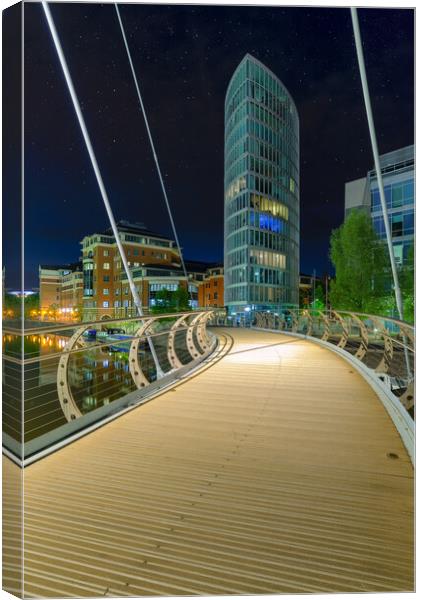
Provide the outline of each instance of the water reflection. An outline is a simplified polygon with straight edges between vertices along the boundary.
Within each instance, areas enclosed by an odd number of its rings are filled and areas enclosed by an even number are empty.
[[[60,352],[64,348],[70,337],[63,335],[51,334],[31,335],[27,335],[23,337],[17,335],[7,334],[2,335],[3,349],[3,354],[21,359],[23,350],[25,358],[30,358],[36,356],[44,355],[48,353]]]
[[[110,351],[108,347],[96,347],[73,354],[69,359],[68,368],[68,378],[73,397],[80,411],[84,414],[109,403],[136,389],[134,382],[130,374],[129,363],[129,342],[119,344],[120,352]]]
[[[20,357],[23,338],[25,358],[41,358],[42,360],[20,365],[3,360],[3,423],[5,432],[17,441],[21,441],[22,380],[24,385],[24,436],[25,442],[29,441],[67,423],[58,398],[57,389],[57,374],[59,366],[59,357],[55,356],[47,357],[63,350],[69,340],[70,335],[47,334],[31,335],[23,337],[7,334],[3,335],[3,348],[5,356]],[[84,347],[70,355],[67,370],[68,383],[74,399],[82,415],[109,404],[136,389],[129,369],[129,351],[130,341],[116,340],[110,337],[110,345],[99,346],[96,340],[84,340]],[[147,344],[139,342],[139,357],[144,373],[151,382],[156,378],[154,364]],[[107,337],[101,337],[101,344],[107,343]]]

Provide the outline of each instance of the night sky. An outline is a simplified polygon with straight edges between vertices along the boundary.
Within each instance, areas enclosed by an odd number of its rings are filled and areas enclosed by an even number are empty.
[[[263,62],[282,80],[296,102],[300,120],[301,152],[301,272],[332,270],[328,260],[329,233],[343,221],[344,182],[363,176],[373,163],[354,44],[349,9],[260,7],[228,7],[121,5],[121,11],[185,258],[194,260],[223,261],[223,198],[224,96],[231,75],[247,51]],[[80,256],[79,242],[85,234],[100,232],[109,226],[103,204],[41,6],[29,3],[25,10],[25,189],[25,287],[38,286],[38,263],[70,263]],[[113,4],[79,4],[52,4],[52,11],[116,218],[142,222],[150,229],[172,235]],[[359,14],[380,153],[413,143],[414,109],[414,19],[412,10],[364,9]],[[6,177],[19,168],[19,155],[8,142],[4,202],[18,206],[18,189]],[[5,217],[6,287],[19,286],[18,257],[11,252],[9,219]]]

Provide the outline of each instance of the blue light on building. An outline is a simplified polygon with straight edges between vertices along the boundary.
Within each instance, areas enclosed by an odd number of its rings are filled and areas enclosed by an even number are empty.
[[[225,178],[224,243],[225,304],[231,314],[247,314],[246,307],[252,306],[254,310],[275,310],[298,305],[299,261],[299,121],[295,104],[282,82],[262,63],[247,54],[235,71],[228,87],[225,102]]]

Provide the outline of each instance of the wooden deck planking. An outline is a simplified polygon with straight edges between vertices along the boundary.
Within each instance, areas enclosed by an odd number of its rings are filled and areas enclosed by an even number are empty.
[[[25,596],[48,596],[222,594],[375,591],[408,591],[413,589],[413,469],[399,436],[376,394],[345,360],[312,343],[276,334],[239,329],[225,331],[236,340],[231,352],[208,370],[25,470]],[[400,457],[394,460],[387,456],[392,452]]]

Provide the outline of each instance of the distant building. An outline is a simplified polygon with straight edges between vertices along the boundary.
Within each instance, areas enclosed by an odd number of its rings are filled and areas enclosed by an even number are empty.
[[[115,238],[111,229],[105,231],[85,236],[82,241],[83,267],[83,300],[85,320],[108,318],[133,312],[135,308],[127,279]],[[142,224],[123,221],[117,223],[118,232],[127,258],[129,268],[131,268],[136,287],[143,306],[147,308],[153,302],[156,292],[163,288],[176,289],[181,282],[187,287],[186,279],[180,268],[180,256],[175,242],[166,236],[150,231]]]
[[[315,275],[300,274],[299,287],[300,303],[300,307],[310,307],[312,302],[314,301],[314,295],[315,289],[318,285],[323,284],[323,278]]]
[[[144,310],[154,306],[157,294],[164,289],[175,291],[180,285],[188,290],[191,308],[202,306],[203,292],[198,291],[209,281],[211,276],[207,270],[214,265],[190,261],[185,262],[188,275],[187,280],[182,268],[180,256],[175,241],[161,234],[151,232],[143,224],[120,221],[117,226],[134,282]],[[123,267],[117,244],[110,229],[104,232],[85,236],[82,241],[83,265],[83,292],[84,320],[95,320],[136,314],[126,272]],[[221,292],[220,284],[213,294],[218,296],[214,301],[219,306],[223,305],[223,283]],[[214,302],[207,305],[214,306]]]
[[[198,295],[198,306],[201,308],[220,308],[224,307],[224,272],[223,265],[216,263],[212,263],[186,260],[185,263],[186,269],[189,275],[189,280],[195,284]]]
[[[406,262],[409,249],[414,244],[414,210],[415,206],[414,183],[414,146],[412,145],[380,156],[380,161],[394,252],[395,258],[398,265],[402,265]],[[345,188],[345,217],[352,210],[363,210],[370,215],[374,228],[380,237],[386,242],[386,236],[375,169],[369,170],[366,177],[346,183]]]
[[[50,310],[53,307],[64,314],[69,314],[76,313],[82,308],[83,286],[83,277],[82,262],[60,265],[39,265],[39,291],[40,297],[39,304],[39,308],[41,312]]]
[[[76,317],[79,310],[83,312],[83,321],[90,321],[137,315],[127,277],[112,230],[108,229],[104,232],[85,236],[82,241],[82,262],[73,264],[61,265],[41,265],[39,269],[40,285],[40,309],[47,311],[54,307],[58,312]],[[142,224],[119,221],[117,226],[134,283],[144,310],[155,306],[157,295],[163,290],[176,291],[180,286],[188,289],[189,301],[191,308],[206,307],[223,307],[223,266],[195,261],[186,261],[187,279],[182,268],[178,249],[174,241],[164,235],[152,232]]]
[[[204,279],[199,288],[199,306],[206,308],[224,308],[224,270],[222,265],[217,265],[207,269]]]
[[[259,61],[247,54],[236,69],[230,81],[225,98],[225,153],[224,246],[225,304],[231,314],[236,313],[240,317],[250,310],[278,310],[283,307],[297,307],[299,283],[299,118],[294,102],[288,91],[278,77]]]

